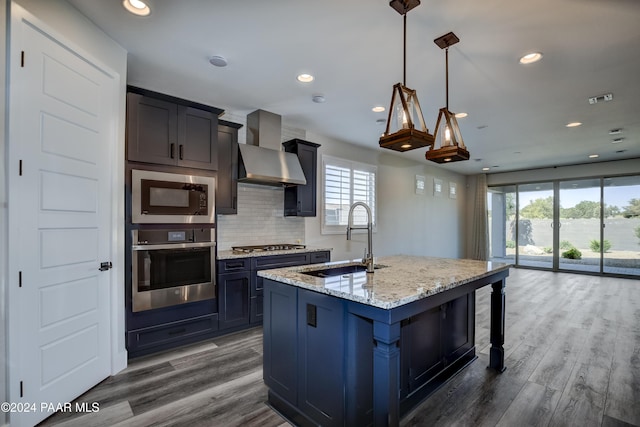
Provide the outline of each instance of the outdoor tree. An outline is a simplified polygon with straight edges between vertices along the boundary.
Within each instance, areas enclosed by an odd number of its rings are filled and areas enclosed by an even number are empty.
[[[636,217],[640,216],[640,199],[633,198],[628,202],[630,206],[625,206],[622,215],[626,218]]]
[[[621,214],[621,210],[618,206],[614,206],[608,205],[605,204],[605,217],[607,218],[614,217]]]
[[[600,203],[593,201],[582,201],[571,208],[561,209],[561,216],[565,218],[600,218]]]
[[[533,200],[526,206],[520,210],[521,216],[526,218],[537,219],[544,219],[553,218],[553,198],[554,197],[550,196],[546,198],[541,198]]]

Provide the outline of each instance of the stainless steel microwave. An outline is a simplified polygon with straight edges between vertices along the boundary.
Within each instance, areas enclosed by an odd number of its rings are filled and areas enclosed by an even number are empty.
[[[132,169],[132,223],[163,223],[167,224],[176,223],[215,223],[215,177],[189,175]]]

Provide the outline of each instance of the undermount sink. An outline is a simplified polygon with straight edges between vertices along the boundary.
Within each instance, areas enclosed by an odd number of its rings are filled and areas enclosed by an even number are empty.
[[[356,265],[351,265],[332,267],[321,269],[301,272],[304,274],[323,278],[343,275],[360,272],[364,272],[368,269],[365,265],[355,264]],[[380,265],[375,265],[373,270],[385,267],[386,266]]]

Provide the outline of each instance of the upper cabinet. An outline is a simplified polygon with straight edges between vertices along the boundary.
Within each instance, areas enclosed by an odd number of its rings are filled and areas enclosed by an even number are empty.
[[[221,120],[220,119],[218,127],[218,175],[216,197],[216,210],[218,214],[237,214],[237,190],[238,168],[238,130],[242,125]]]
[[[307,182],[306,185],[301,185],[285,187],[284,202],[284,216],[316,216],[317,172],[317,149],[321,145],[299,139],[294,139],[283,143],[285,151],[295,153],[298,157]]]
[[[149,91],[129,86],[127,96],[127,160],[141,162],[210,170],[218,170],[218,117],[223,110]]]

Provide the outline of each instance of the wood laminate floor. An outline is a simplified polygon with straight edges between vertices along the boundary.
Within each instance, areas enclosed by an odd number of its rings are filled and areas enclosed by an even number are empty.
[[[512,269],[506,288],[507,301],[505,350],[507,370],[501,375],[487,369],[489,341],[489,286],[477,291],[476,341],[479,358],[402,419],[401,426],[640,426],[640,280],[621,279],[520,269]],[[262,339],[260,327],[166,353],[131,361],[126,370],[104,381],[80,397],[77,402],[99,402],[100,412],[88,414],[57,413],[43,422],[43,426],[288,426],[286,422],[266,405],[266,389],[262,380]]]

